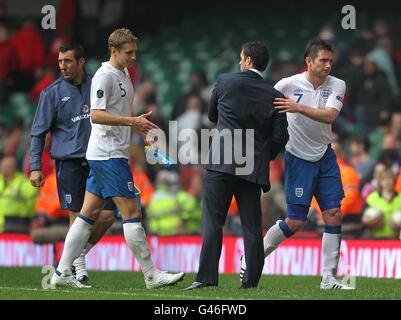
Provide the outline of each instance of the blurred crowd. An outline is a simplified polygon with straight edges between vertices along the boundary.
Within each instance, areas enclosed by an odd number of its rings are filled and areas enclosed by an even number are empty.
[[[358,33],[358,38],[347,49],[337,36],[335,28],[329,24],[323,26],[317,34],[335,47],[335,60],[331,74],[347,82],[347,94],[340,116],[334,124],[333,147],[337,155],[346,196],[342,203],[344,237],[353,238],[397,238],[401,227],[401,169],[401,29],[391,25],[384,19],[374,21]],[[16,117],[10,122],[0,121],[0,232],[31,233],[35,242],[43,242],[40,231],[55,232],[63,237],[68,229],[68,213],[59,207],[54,164],[49,153],[52,138],[48,136],[43,157],[43,171],[46,177],[45,187],[39,189],[33,188],[29,181],[29,161],[30,127],[22,117]],[[175,165],[169,170],[160,165],[149,165],[145,157],[144,146],[139,136],[134,136],[130,154],[130,161],[135,183],[140,190],[147,231],[150,234],[168,235],[183,234],[200,234],[201,222],[201,193],[203,169],[200,165]],[[4,17],[4,5],[0,0],[0,108],[2,115],[10,112],[10,98],[21,92],[28,96],[31,104],[36,105],[41,91],[55,80],[59,75],[57,60],[59,46],[72,40],[72,32],[69,27],[74,19],[70,7],[60,11],[62,24],[49,43],[45,44],[41,30],[31,21],[26,21],[13,30]],[[214,127],[207,117],[208,106],[213,86],[204,70],[195,71],[189,80],[189,90],[176,97],[170,116],[166,118],[157,99],[157,86],[142,74],[141,66],[137,65],[130,70],[136,93],[133,110],[137,115],[153,110],[150,120],[168,133],[169,120],[177,121],[178,130],[191,129],[198,131]],[[286,207],[283,185],[283,155],[271,163],[271,192],[262,195],[263,226],[267,230],[278,219],[285,219]],[[303,52],[299,52],[299,57],[271,62],[266,81],[273,84],[282,78],[306,70],[302,60]],[[314,202],[310,211],[308,223],[300,237],[319,237],[322,231],[322,220],[319,206]],[[242,232],[236,202],[233,198],[225,228],[226,235],[242,236]],[[200,144],[189,145],[191,157],[200,160],[203,156]],[[122,233],[121,222],[116,222],[108,233]]]

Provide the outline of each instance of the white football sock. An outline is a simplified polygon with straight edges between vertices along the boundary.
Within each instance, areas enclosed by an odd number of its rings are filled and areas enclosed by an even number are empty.
[[[86,246],[82,251],[82,252],[78,258],[73,262],[74,267],[75,265],[76,275],[76,279],[80,279],[84,276],[88,276],[88,273],[86,269],[86,255],[94,245],[88,242]]]
[[[280,221],[279,221],[269,229],[266,234],[263,240],[264,244],[264,254],[266,258],[269,255],[287,238],[279,226]]]
[[[146,279],[152,276],[154,276],[155,270],[153,263],[151,259],[151,255],[149,246],[147,242],[145,231],[142,226],[140,222],[135,222],[133,223],[123,223],[124,236],[128,246],[135,256],[137,260],[140,265]]]
[[[323,281],[328,277],[333,277],[336,275],[337,271],[340,252],[341,234],[335,234],[324,232],[322,240],[322,261]]]
[[[278,220],[275,225],[272,226],[267,232],[263,240],[264,244],[264,256],[266,257],[272,253],[272,252],[278,248],[278,247],[287,237],[282,230],[279,225],[279,224],[284,222],[282,220]],[[245,255],[241,262],[242,268],[246,270],[246,264]]]
[[[70,228],[65,240],[63,252],[57,270],[61,273],[66,271],[70,272],[73,261],[81,254],[88,241],[93,225],[85,221],[78,216],[73,223]],[[92,220],[86,219],[90,222]]]

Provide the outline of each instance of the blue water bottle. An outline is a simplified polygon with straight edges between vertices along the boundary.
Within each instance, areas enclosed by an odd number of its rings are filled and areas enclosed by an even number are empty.
[[[149,146],[145,146],[145,152],[147,155],[149,157],[154,159],[160,164],[167,169],[171,169],[171,168],[174,163],[172,159],[162,152],[160,150],[157,146],[156,149],[153,149]]]

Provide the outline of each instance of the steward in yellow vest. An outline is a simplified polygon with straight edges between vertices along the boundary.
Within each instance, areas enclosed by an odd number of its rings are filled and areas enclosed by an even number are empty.
[[[1,160],[0,171],[0,232],[3,232],[6,217],[32,218],[34,216],[37,193],[37,189],[32,186],[28,178],[22,173],[17,171],[16,159],[12,156],[6,156]]]

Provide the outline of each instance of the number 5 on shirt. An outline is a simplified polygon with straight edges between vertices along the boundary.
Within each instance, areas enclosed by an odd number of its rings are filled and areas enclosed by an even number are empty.
[[[122,83],[119,83],[119,87],[120,87],[122,93],[121,97],[125,97],[126,95],[126,90],[122,87]]]

